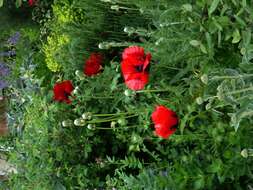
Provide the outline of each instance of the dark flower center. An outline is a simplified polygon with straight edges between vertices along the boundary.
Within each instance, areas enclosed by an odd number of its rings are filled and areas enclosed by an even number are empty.
[[[135,70],[138,72],[142,72],[143,70],[143,65],[137,65],[136,67],[135,65]]]
[[[64,97],[67,99],[68,98],[70,94],[68,92],[64,91]]]

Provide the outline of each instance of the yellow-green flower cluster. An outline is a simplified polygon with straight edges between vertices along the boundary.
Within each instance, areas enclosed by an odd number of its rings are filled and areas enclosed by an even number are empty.
[[[74,15],[71,10],[67,5],[63,6],[53,6],[53,10],[55,18],[56,18],[56,22],[59,23],[64,24],[72,22],[74,19]]]
[[[64,35],[52,35],[47,38],[47,44],[45,44],[43,48],[45,55],[46,58],[45,58],[47,66],[51,71],[55,72],[60,71],[61,67],[60,62],[59,64],[59,59],[56,58],[59,56],[60,56],[62,51],[69,41],[69,37],[67,35],[63,34]]]

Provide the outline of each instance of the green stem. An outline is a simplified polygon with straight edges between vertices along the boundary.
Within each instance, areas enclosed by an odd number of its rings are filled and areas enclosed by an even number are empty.
[[[87,122],[88,124],[99,123],[109,122],[114,121],[119,119],[118,116],[117,118],[109,119],[99,120],[95,120]],[[125,118],[129,118],[138,116],[138,114],[133,114],[135,115],[132,115],[124,117]]]
[[[121,112],[123,113],[118,113],[104,114],[95,114],[92,116],[101,117],[111,116],[124,115],[132,114],[134,113],[126,112]]]
[[[140,93],[153,92],[166,92],[171,90],[167,89],[162,90],[158,89],[155,89],[153,90],[146,90],[136,91],[136,93]]]
[[[103,130],[115,130],[116,129],[117,130],[122,129],[135,128],[140,126],[142,125],[136,125],[134,126],[129,126],[121,128],[106,128],[100,127],[96,127],[96,129]]]
[[[210,79],[210,80],[214,80],[227,79],[233,79],[240,78],[253,77],[253,74],[244,74],[244,75],[230,76],[216,76]]]
[[[110,96],[111,97],[106,97],[92,96],[82,96],[85,98],[100,99],[114,99],[114,97]]]
[[[240,90],[236,90],[229,93],[224,94],[226,95],[230,95],[244,92],[248,91],[252,91],[253,89],[253,87],[248,87],[250,88],[245,88]]]

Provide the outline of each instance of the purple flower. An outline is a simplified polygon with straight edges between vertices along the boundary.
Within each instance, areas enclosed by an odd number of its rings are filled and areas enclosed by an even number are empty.
[[[3,63],[0,63],[0,76],[3,77],[1,76],[6,76],[10,73],[10,69]]]
[[[2,89],[7,87],[8,86],[7,82],[0,80],[0,90],[2,90]]]
[[[6,52],[2,52],[1,51],[0,56],[4,57],[8,57],[15,56],[16,55],[16,51],[15,50],[11,50]]]
[[[9,45],[16,45],[20,38],[20,32],[16,32],[15,34],[8,39],[8,41],[7,41]]]

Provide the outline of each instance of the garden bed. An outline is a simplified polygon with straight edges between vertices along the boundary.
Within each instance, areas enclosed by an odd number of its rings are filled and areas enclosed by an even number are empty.
[[[253,131],[253,87],[252,41],[253,7],[250,1],[229,0],[168,1],[101,0],[97,1],[92,0],[20,1],[4,1],[6,15],[17,15],[13,17],[5,17],[5,22],[15,23],[20,19],[18,15],[23,15],[21,25],[6,25],[8,32],[0,35],[2,43],[1,52],[5,52],[0,60],[10,69],[10,73],[0,80],[8,84],[2,89],[8,100],[8,110],[1,113],[4,128],[8,118],[9,135],[2,138],[0,142],[13,150],[7,153],[7,161],[19,169],[3,183],[3,188],[16,189],[46,189],[153,189],[253,189],[252,151],[253,143],[252,135]]]

